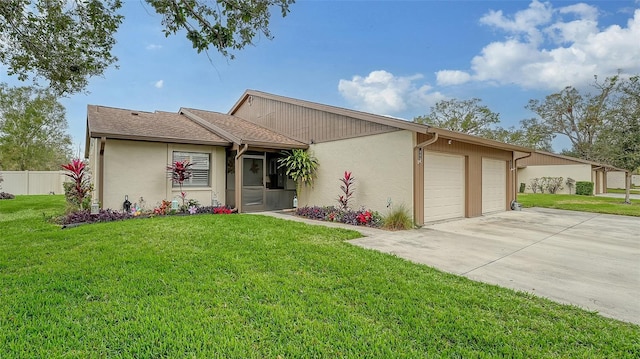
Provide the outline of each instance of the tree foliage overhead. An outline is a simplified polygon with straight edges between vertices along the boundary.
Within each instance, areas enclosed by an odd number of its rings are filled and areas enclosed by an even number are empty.
[[[27,87],[10,88],[5,84],[0,84],[0,167],[4,170],[59,170],[61,163],[67,162],[71,154],[71,137],[66,133],[67,125],[64,107],[58,102],[57,97],[48,91]]]
[[[477,98],[468,100],[458,100],[454,99],[441,101],[431,108],[430,114],[416,117],[413,122],[431,125],[436,127],[469,134],[519,146],[542,150],[551,151],[551,141],[554,135],[538,119],[529,119],[521,120],[519,129],[515,127],[505,128],[498,125],[500,121],[499,114],[492,111],[486,106],[481,104],[481,100]]]
[[[276,6],[280,8],[282,17],[286,16],[289,6],[296,0],[224,0],[211,1],[181,0],[146,0],[163,18],[162,23],[165,27],[163,31],[167,37],[182,30],[186,30],[186,37],[192,42],[193,48],[200,52],[208,49],[212,46],[223,55],[233,59],[234,55],[230,54],[229,50],[239,50],[252,43],[254,37],[260,33],[271,40],[272,36],[268,28],[270,17],[270,7]]]
[[[601,83],[596,80],[593,85],[596,90],[596,94],[583,94],[577,89],[570,86],[557,93],[549,95],[542,101],[535,99],[530,100],[526,108],[536,113],[547,128],[549,132],[565,136],[571,141],[573,153],[584,159],[591,160],[597,159],[593,150],[593,146],[601,130],[608,126],[609,115],[615,102],[616,90],[619,80],[618,75],[606,79]]]
[[[51,90],[60,95],[79,92],[86,88],[90,77],[102,75],[105,70],[118,60],[111,52],[115,42],[114,35],[123,18],[115,12],[121,7],[121,0],[3,0],[0,5],[0,61],[8,66],[8,74],[17,76],[19,80],[24,81],[30,78],[48,80]]]
[[[485,137],[491,139],[501,142],[543,151],[552,152],[552,142],[554,135],[541,121],[535,118],[525,119],[520,121],[520,128],[513,126],[507,129],[501,127],[497,127],[485,133]]]
[[[50,89],[57,95],[68,95],[86,90],[90,77],[103,75],[107,68],[117,62],[117,57],[111,52],[116,42],[114,36],[125,17],[118,12],[122,6],[122,0],[0,0],[0,62],[8,66],[8,74],[17,76],[22,82],[28,79],[48,81]],[[145,0],[162,18],[163,31],[166,36],[183,32],[198,52],[214,48],[223,55],[232,58],[231,50],[239,50],[250,44],[257,35],[262,34],[268,38],[272,37],[269,29],[270,9],[277,6],[284,17],[295,0]]]
[[[599,160],[627,171],[626,186],[626,202],[629,203],[631,173],[640,167],[640,76],[632,76],[628,81],[622,81],[618,89],[619,96],[615,98],[615,104],[611,106],[608,115],[608,126],[603,128],[594,144],[595,157]]]
[[[486,132],[491,130],[491,126],[500,122],[498,113],[494,113],[486,106],[480,104],[481,99],[477,98],[466,100],[459,100],[455,99],[439,101],[435,106],[431,107],[431,112],[427,115],[414,118],[414,122],[431,125],[436,127],[478,136],[485,136]]]

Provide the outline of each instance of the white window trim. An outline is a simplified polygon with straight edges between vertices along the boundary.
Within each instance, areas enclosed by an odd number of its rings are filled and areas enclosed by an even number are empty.
[[[211,187],[211,154],[207,152],[183,151],[172,151],[172,162],[187,160],[193,164],[191,168],[193,172],[193,176],[183,182],[183,187]],[[202,181],[195,182],[194,179],[201,178],[204,176],[206,178],[206,182]],[[172,188],[180,188],[179,184],[172,181]]]

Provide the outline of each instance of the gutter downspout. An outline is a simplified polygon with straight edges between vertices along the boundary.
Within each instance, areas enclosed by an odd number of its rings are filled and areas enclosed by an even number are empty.
[[[517,172],[518,168],[517,163],[518,160],[523,159],[530,157],[531,157],[534,152],[533,151],[524,156],[516,158],[515,156],[515,152],[516,151],[512,152],[513,163],[513,167],[510,170],[514,172],[513,177],[513,199],[511,203],[511,204],[516,203],[517,203],[517,197],[518,189],[517,191],[518,180],[518,176]],[[510,208],[513,209],[511,205],[510,204]]]
[[[413,200],[414,204],[413,212],[414,222],[418,225],[424,225],[424,167],[423,163],[424,159],[424,148],[436,142],[439,137],[438,133],[433,132],[433,138],[418,144],[414,147],[415,150],[416,162],[413,167],[414,171],[413,178],[414,196]]]
[[[98,193],[100,208],[103,208],[104,202],[104,151],[106,143],[106,137],[100,137],[99,162],[99,177],[98,182],[99,189]]]
[[[242,196],[242,167],[241,158],[244,153],[247,152],[249,145],[245,143],[241,148],[239,144],[237,153],[235,157],[235,170],[236,174],[235,179],[235,201],[237,212],[240,213],[242,212],[242,202],[241,204]]]

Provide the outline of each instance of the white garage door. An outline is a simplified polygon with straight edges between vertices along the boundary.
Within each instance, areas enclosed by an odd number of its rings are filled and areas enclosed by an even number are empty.
[[[504,211],[506,208],[506,194],[507,190],[506,186],[507,182],[506,161],[484,158],[482,160],[482,214],[499,211]]]
[[[463,156],[426,152],[424,162],[424,221],[429,222],[464,217],[465,213],[465,159]]]

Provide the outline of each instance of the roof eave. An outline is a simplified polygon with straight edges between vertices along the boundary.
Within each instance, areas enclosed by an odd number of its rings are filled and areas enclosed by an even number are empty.
[[[535,152],[540,154],[558,158],[566,159],[567,160],[585,164],[589,164],[593,167],[602,167],[608,170],[618,171],[622,171],[626,172],[626,170],[618,168],[614,166],[607,164],[578,158],[549,152],[545,151],[537,150]]]
[[[287,144],[270,142],[252,141],[246,141],[241,144],[246,144],[251,147],[256,147],[272,149],[288,150],[293,149],[308,149],[309,145],[303,143],[297,144]]]
[[[437,133],[440,137],[483,146],[487,146],[509,151],[514,151],[526,153],[530,153],[534,152],[534,150],[524,147],[505,143],[480,137],[458,132],[434,127],[429,127],[429,133]]]
[[[165,137],[145,136],[125,134],[104,133],[98,132],[91,132],[88,137],[95,138],[100,138],[104,137],[110,139],[124,140],[141,141],[149,142],[172,143],[178,143],[202,145],[206,145],[226,147],[229,147],[233,144],[230,142],[226,142],[191,139],[177,138]]]

